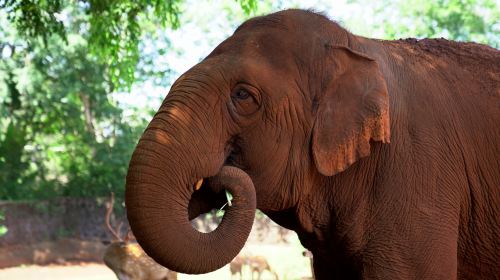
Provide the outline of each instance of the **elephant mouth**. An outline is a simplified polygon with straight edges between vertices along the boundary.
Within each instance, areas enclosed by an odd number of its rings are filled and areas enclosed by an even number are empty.
[[[207,213],[215,209],[219,210],[224,207],[229,202],[224,189],[220,189],[214,182],[214,178],[218,177],[218,174],[212,177],[202,178],[192,185],[193,191],[188,206],[188,212],[189,220],[192,220],[198,217],[199,215]],[[231,148],[231,151],[227,157],[221,169],[228,166],[238,168],[242,170],[245,170],[241,162],[241,156],[238,148]]]
[[[221,209],[226,201],[224,191],[218,191],[214,190],[211,186],[211,178],[205,178],[200,185],[198,189],[193,192],[189,201],[188,206],[188,215],[189,220],[192,220],[203,214],[207,213],[214,209]],[[193,188],[197,187],[195,185]]]
[[[244,163],[244,159],[241,147],[241,140],[237,137],[233,138],[230,143],[227,147],[227,155],[224,163],[223,166],[230,166],[238,168],[246,172],[247,171],[246,167]]]

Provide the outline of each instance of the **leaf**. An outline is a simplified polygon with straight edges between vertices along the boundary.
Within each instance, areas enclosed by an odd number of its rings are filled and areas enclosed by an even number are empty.
[[[6,226],[0,225],[0,237],[4,235],[8,232],[8,230]]]

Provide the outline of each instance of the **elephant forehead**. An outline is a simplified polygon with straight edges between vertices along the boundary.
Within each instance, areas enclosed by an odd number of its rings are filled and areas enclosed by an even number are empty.
[[[297,41],[290,38],[291,35],[287,32],[282,30],[272,31],[263,30],[257,32],[237,33],[227,39],[216,48],[208,58],[223,55],[227,55],[231,57],[233,62],[240,63],[247,63],[253,61],[261,63],[266,63],[270,66],[280,69],[290,68],[293,57],[294,49],[296,49]]]

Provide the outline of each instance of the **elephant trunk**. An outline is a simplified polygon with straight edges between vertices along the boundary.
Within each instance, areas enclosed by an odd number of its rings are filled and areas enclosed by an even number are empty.
[[[206,131],[196,131],[196,123],[187,119],[171,108],[163,112],[159,112],[145,131],[134,152],[129,167],[126,184],[126,203],[128,219],[133,232],[145,252],[161,265],[178,272],[193,274],[205,273],[218,269],[231,261],[240,251],[249,235],[253,222],[256,206],[256,195],[252,181],[246,173],[236,167],[224,166],[224,149],[209,142],[210,136],[205,134],[204,140],[192,147],[185,147],[194,134],[203,135]],[[188,217],[188,207],[194,191],[194,185],[202,178],[213,177],[201,188],[212,188],[216,193],[226,189],[233,195],[232,206],[227,208],[222,221],[215,231],[208,233],[200,233],[192,227]],[[199,147],[203,143],[206,147]]]

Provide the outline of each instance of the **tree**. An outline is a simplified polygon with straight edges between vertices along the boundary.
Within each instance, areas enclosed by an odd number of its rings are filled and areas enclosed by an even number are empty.
[[[182,11],[183,0],[165,0],[161,1],[137,0],[81,0],[77,1],[59,0],[2,0],[0,4],[0,8],[5,10],[9,14],[8,18],[22,35],[29,40],[41,38],[45,44],[50,36],[57,35],[65,39],[71,24],[72,18],[68,16],[67,8],[80,9],[86,16],[84,20],[86,24],[82,26],[88,33],[88,47],[102,63],[108,66],[108,76],[113,85],[119,88],[128,88],[135,81],[135,67],[139,60],[139,43],[144,29],[148,32],[157,32],[166,28],[179,28],[179,16]],[[237,0],[246,14],[250,14],[257,9],[257,0]],[[146,27],[154,24],[155,30]]]
[[[113,71],[122,67],[109,63],[109,59],[103,59],[103,52],[110,56],[116,55],[98,46],[107,42],[95,40],[96,36],[113,36],[93,31],[92,26],[116,25],[124,18],[114,18],[115,23],[92,22],[92,15],[97,11],[89,12],[85,2],[40,1],[38,6],[29,1],[15,1],[3,2],[0,11],[0,53],[2,57],[0,67],[0,199],[39,199],[57,196],[101,196],[113,191],[122,197],[128,163],[135,144],[147,122],[145,118],[153,113],[136,112],[134,108],[127,108],[127,118],[122,107],[118,106],[111,93],[117,89]],[[155,49],[152,53],[142,52],[140,57],[135,57],[140,66],[140,72],[131,63],[125,68],[134,72],[134,79],[150,79],[157,77],[160,82],[170,83],[169,69],[158,69],[155,59],[169,48],[169,39],[156,29],[163,23],[156,20],[142,20],[140,32],[141,41],[150,40],[167,47]],[[128,48],[141,48],[138,37],[116,37],[109,49],[118,46],[122,51]],[[125,5],[125,1],[112,1],[109,6]],[[244,6],[246,1],[238,3],[249,13],[252,6]],[[120,73],[119,79],[128,79]],[[108,9],[111,7],[101,7],[96,9]],[[170,21],[180,21],[165,17]]]
[[[393,39],[409,37],[423,38],[428,37],[434,38],[443,37],[451,40],[466,41],[471,41],[488,44],[494,47],[500,47],[500,10],[497,3],[493,0],[439,0],[435,1],[415,0],[400,0],[396,1],[380,0],[369,4],[363,3],[364,8],[372,11],[372,23],[367,25],[364,19],[358,18],[349,22],[350,26],[368,26],[360,32],[369,36],[374,33],[385,39]],[[360,1],[350,1],[355,5]]]
[[[0,20],[3,28],[0,32],[0,42],[3,58],[0,62],[0,130],[0,136],[0,199],[19,199],[42,198],[63,195],[82,196],[105,195],[111,191],[123,192],[124,181],[127,163],[145,120],[135,126],[122,118],[122,110],[110,97],[112,83],[106,77],[107,66],[89,52],[86,36],[73,32],[67,32],[65,40],[57,36],[48,37],[45,42],[35,40],[29,43],[19,37],[15,28],[9,25],[5,13],[0,12]],[[74,21],[73,30],[79,30],[83,15],[76,8],[71,15]]]

